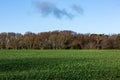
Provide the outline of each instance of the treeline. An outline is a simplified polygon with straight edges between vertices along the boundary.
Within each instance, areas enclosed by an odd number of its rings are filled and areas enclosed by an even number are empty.
[[[69,31],[65,30],[67,31],[60,31],[46,32],[38,33],[36,34],[31,32],[27,32],[24,34],[10,32],[8,33],[0,33],[0,49],[120,49],[120,34],[107,35],[103,34],[82,34],[71,31]]]

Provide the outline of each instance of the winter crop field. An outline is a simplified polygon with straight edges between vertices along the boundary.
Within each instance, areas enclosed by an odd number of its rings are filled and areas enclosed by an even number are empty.
[[[120,50],[0,50],[0,80],[120,80]]]

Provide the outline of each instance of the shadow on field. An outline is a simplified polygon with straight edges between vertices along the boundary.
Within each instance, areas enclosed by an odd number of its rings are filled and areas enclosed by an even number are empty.
[[[97,59],[85,58],[76,59],[74,58],[26,58],[24,59],[16,59],[0,60],[0,74],[4,74],[2,75],[0,75],[0,79],[15,80],[37,80],[39,79],[46,80],[50,79],[55,80],[74,80],[72,79],[81,80],[101,80],[112,80],[120,77],[118,75],[120,72],[116,72],[117,70],[118,69],[114,69],[106,67],[100,66],[95,64],[98,64]],[[20,73],[23,71],[25,73]],[[14,73],[19,72],[16,74]]]
[[[5,60],[0,60],[0,72],[7,72],[11,71],[9,72],[13,71],[11,72],[18,71],[26,70],[35,69],[44,70],[48,69],[52,69],[62,64],[66,64],[64,63],[68,64],[71,63],[72,64],[74,62],[78,62],[78,61],[82,63],[86,61],[86,60],[90,60],[88,59],[74,59],[68,58],[70,59],[60,58],[27,58],[23,59],[13,59],[9,60],[11,59]]]

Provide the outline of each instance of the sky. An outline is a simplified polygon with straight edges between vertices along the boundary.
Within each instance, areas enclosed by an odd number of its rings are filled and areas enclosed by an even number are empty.
[[[35,33],[51,31],[60,30],[70,30],[79,33],[87,33],[106,34],[116,34],[120,33],[120,0],[0,0],[0,33],[5,32],[11,32],[20,33],[24,33],[29,31]]]

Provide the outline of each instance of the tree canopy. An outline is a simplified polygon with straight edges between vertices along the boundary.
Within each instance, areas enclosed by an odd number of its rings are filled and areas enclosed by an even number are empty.
[[[24,34],[17,33],[11,32],[5,33],[7,32],[1,33],[0,34],[0,49],[120,49],[120,34],[107,35],[103,34],[82,34],[71,31],[65,30],[63,31],[57,31],[47,32],[37,33],[27,32]]]

